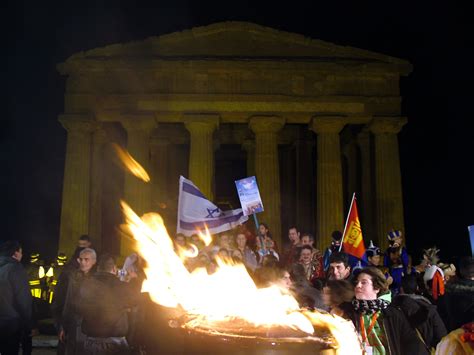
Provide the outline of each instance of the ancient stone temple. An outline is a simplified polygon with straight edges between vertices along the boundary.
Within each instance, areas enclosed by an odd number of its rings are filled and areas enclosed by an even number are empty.
[[[240,208],[233,180],[256,174],[265,211],[257,217],[267,223],[278,243],[286,242],[286,231],[291,224],[315,234],[318,248],[324,248],[330,243],[332,230],[343,230],[345,216],[354,191],[357,197],[364,236],[386,247],[386,233],[392,228],[404,229],[402,193],[397,134],[407,121],[401,116],[400,77],[410,73],[411,65],[406,61],[370,51],[337,45],[249,23],[225,22],[129,43],[120,43],[75,54],[58,66],[60,73],[66,76],[65,111],[59,118],[68,135],[63,192],[59,250],[71,253],[80,234],[89,234],[98,248],[112,246],[123,253],[127,251],[127,241],[116,228],[122,221],[119,201],[124,198],[138,214],[156,210],[163,215],[170,234],[175,232],[179,174],[191,179],[207,197],[225,208]],[[152,181],[147,184],[119,169],[109,143],[116,143],[126,148],[149,172]]]

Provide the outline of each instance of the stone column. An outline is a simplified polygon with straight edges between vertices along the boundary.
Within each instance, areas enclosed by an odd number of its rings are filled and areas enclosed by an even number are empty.
[[[350,206],[352,198],[354,192],[357,192],[357,153],[356,146],[352,140],[342,147],[342,152],[346,159],[347,163],[347,179],[346,183],[347,193],[346,200],[344,206]]]
[[[80,235],[89,233],[90,197],[91,146],[92,140],[92,132],[96,127],[97,123],[89,115],[71,114],[64,114],[59,116],[59,120],[68,133],[67,140],[65,167],[63,183],[62,203],[60,229],[59,251],[63,252],[70,256],[75,249],[78,239]]]
[[[121,123],[127,132],[127,150],[136,161],[150,174],[150,137],[152,130],[156,127],[156,123],[152,115],[146,115],[139,114],[135,115],[128,115],[122,118]],[[151,211],[151,183],[142,180],[127,172],[125,175],[124,194],[124,201],[129,204],[138,216],[142,216],[143,214]],[[133,249],[129,239],[123,238],[121,242],[121,256],[127,256]]]
[[[98,123],[97,127],[92,136],[92,160],[91,171],[90,204],[89,229],[89,234],[93,241],[94,246],[98,249],[100,249],[102,244],[102,177],[103,155],[103,147],[107,139],[106,137],[106,133],[103,129],[100,123]]]
[[[242,148],[246,151],[247,155],[246,168],[247,172],[247,176],[255,176],[255,143],[253,140],[247,139],[242,144]]]
[[[377,117],[374,118],[369,127],[375,138],[375,171],[377,231],[380,240],[381,248],[385,249],[388,245],[388,241],[386,235],[392,228],[404,231],[403,203],[399,153],[397,134],[403,126],[407,122],[407,118]]]
[[[317,220],[317,246],[321,250],[329,246],[331,241],[331,233],[336,230],[343,231],[344,225],[343,193],[341,159],[340,140],[339,133],[346,124],[344,117],[331,116],[313,118],[310,128],[317,134],[317,204],[316,208]]]
[[[161,138],[156,138],[151,144],[151,174],[152,194],[151,192],[152,200],[152,209],[159,212],[163,205],[168,203],[167,185],[168,181],[168,157],[169,153],[168,149],[169,143],[167,139]]]
[[[314,147],[314,139],[309,140],[303,137],[295,141],[296,161],[295,177],[296,181],[296,197],[295,201],[296,215],[296,225],[303,232],[307,231],[314,234],[314,198],[312,190],[314,189],[314,177],[312,169],[312,151]],[[309,131],[308,134],[312,134]]]
[[[249,127],[255,134],[256,147],[255,152],[255,168],[258,185],[264,208],[264,212],[259,214],[258,218],[262,222],[266,222],[275,240],[280,248],[282,247],[281,230],[281,201],[280,180],[279,161],[277,139],[278,132],[282,129],[285,123],[285,119],[281,117],[271,116],[255,116],[250,119]]]
[[[370,140],[370,133],[367,129],[363,129],[357,136],[357,142],[360,149],[361,157],[361,193],[359,215],[360,213],[363,235],[368,242],[371,238],[378,247],[380,244],[379,236],[374,231],[374,217],[373,194],[373,190],[372,186],[373,184],[371,159]]]
[[[216,115],[187,114],[184,118],[184,124],[190,135],[190,148],[189,171],[189,178],[209,200],[213,201],[213,194],[212,183],[214,172],[214,148],[213,133],[219,124],[219,117]]]

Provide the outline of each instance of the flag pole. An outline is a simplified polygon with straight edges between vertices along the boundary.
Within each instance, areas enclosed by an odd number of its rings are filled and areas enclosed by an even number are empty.
[[[355,193],[354,191],[352,198],[352,199],[349,210],[347,216],[343,233],[339,249],[339,253],[341,251],[343,244],[345,234],[349,218],[351,210],[352,210],[353,203],[355,198]]]
[[[260,235],[259,227],[259,223],[255,212],[254,214],[253,212],[253,216],[256,228],[256,233],[257,238],[259,238],[261,245],[261,249],[263,253],[265,251],[265,247],[263,238],[261,234]]]
[[[257,218],[256,213],[253,213],[253,216],[255,224],[257,230],[257,234],[259,230],[259,223]]]

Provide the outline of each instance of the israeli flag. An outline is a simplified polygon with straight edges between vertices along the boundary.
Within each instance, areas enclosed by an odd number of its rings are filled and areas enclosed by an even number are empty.
[[[198,230],[204,231],[206,226],[211,234],[214,234],[229,230],[247,221],[248,217],[244,215],[242,209],[223,211],[206,198],[198,188],[189,180],[180,175],[179,186],[178,215],[177,226],[177,232],[186,236],[190,236],[197,233]]]

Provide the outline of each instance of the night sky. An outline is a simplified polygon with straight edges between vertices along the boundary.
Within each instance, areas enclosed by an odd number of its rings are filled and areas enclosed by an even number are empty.
[[[48,258],[55,256],[59,235],[60,210],[66,141],[66,132],[56,119],[62,112],[66,78],[59,75],[55,67],[74,53],[116,43],[137,40],[229,20],[246,21],[338,44],[361,48],[408,60],[414,67],[413,73],[401,81],[402,112],[409,120],[399,136],[403,185],[407,242],[416,262],[422,248],[435,244],[441,248],[441,258],[450,261],[453,257],[470,254],[467,226],[474,223],[474,138],[469,124],[474,118],[473,61],[473,2],[463,5],[454,1],[441,3],[412,1],[375,2],[347,1],[288,1],[281,5],[265,1],[225,1],[210,3],[203,1],[84,1],[9,1],[4,13],[6,18],[5,85],[7,109],[0,133],[2,169],[1,173],[3,230],[1,239],[19,239],[27,252],[36,249]]]

